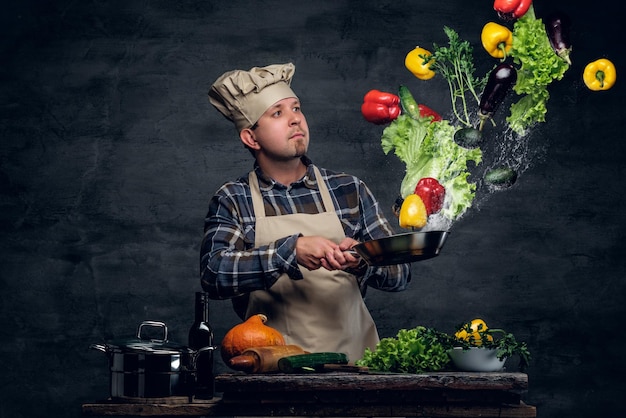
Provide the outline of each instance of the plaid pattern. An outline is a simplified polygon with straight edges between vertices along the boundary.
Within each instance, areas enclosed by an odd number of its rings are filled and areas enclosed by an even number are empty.
[[[253,291],[267,289],[284,273],[295,280],[303,278],[296,260],[295,248],[298,232],[255,249],[255,220],[248,178],[246,174],[235,181],[225,183],[211,199],[204,227],[205,233],[201,248],[201,279],[203,288],[215,299],[226,299]],[[385,237],[393,234],[393,230],[381,211],[379,205],[366,185],[356,177],[320,168],[322,176],[328,187],[346,236],[361,241]],[[316,214],[325,210],[317,185],[311,161],[304,157],[303,161],[307,166],[307,173],[301,180],[289,186],[284,186],[263,175],[259,167],[254,164],[264,202],[267,217],[298,213]],[[352,272],[357,276],[363,292],[367,286],[387,291],[400,291],[406,289],[410,278],[410,266],[406,264],[382,267],[368,267],[364,262],[362,267]]]

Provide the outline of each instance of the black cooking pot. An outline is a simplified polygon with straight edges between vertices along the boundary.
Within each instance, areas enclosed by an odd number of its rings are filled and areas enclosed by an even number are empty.
[[[197,351],[176,343],[168,341],[168,331],[165,323],[152,321],[144,321],[139,325],[136,338],[116,341],[104,344],[93,344],[89,347],[101,351],[108,355],[110,367],[110,394],[112,398],[158,398],[174,396],[188,396],[192,394],[195,383],[196,371],[196,358],[202,353],[216,348],[214,347],[205,347]],[[144,336],[147,327],[156,328],[162,332],[162,338],[156,339]]]

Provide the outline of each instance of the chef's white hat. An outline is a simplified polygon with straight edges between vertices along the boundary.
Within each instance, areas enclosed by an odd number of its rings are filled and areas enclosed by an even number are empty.
[[[297,96],[290,87],[291,81],[295,71],[295,67],[292,63],[271,65],[264,67],[254,67],[248,71],[240,70],[235,70],[227,72],[218,78],[213,84],[209,92],[209,102],[228,119],[234,123],[238,131],[252,127],[268,108],[282,99]]]

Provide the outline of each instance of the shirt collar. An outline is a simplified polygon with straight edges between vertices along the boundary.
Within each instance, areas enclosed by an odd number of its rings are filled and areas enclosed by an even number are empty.
[[[265,175],[256,161],[254,164],[254,170],[259,180],[260,189],[267,191],[275,187],[279,188],[296,187],[301,184],[305,187],[314,190],[318,188],[315,174],[312,162],[307,156],[302,156],[301,159],[307,168],[305,174],[301,179],[289,186],[285,186],[277,182],[270,177]]]

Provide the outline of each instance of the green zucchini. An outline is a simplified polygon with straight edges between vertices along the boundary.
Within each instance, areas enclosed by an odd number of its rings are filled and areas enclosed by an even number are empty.
[[[406,86],[402,85],[399,88],[399,93],[398,95],[400,98],[401,107],[404,113],[414,119],[420,119],[420,112],[418,104],[409,90]]]
[[[512,186],[515,182],[517,178],[517,172],[511,168],[506,166],[501,166],[495,168],[489,169],[485,174],[484,179],[487,184],[494,186],[503,188]]]
[[[334,352],[320,352],[318,353],[311,353],[294,355],[281,358],[278,362],[278,367],[280,371],[287,373],[295,373],[307,371],[317,371],[322,370],[325,364],[348,364],[348,358],[346,354]]]
[[[472,149],[473,148],[477,148],[482,142],[482,132],[478,129],[471,127],[468,127],[457,130],[454,134],[454,141],[459,145],[464,148]]]

